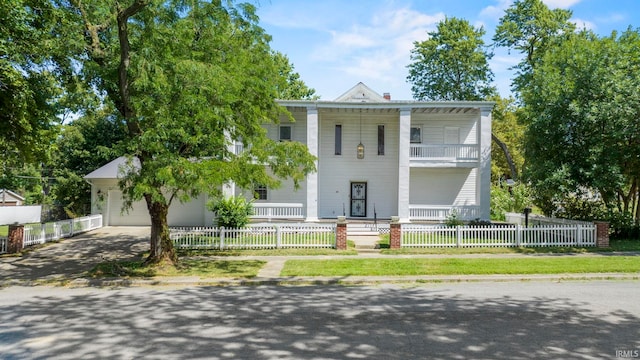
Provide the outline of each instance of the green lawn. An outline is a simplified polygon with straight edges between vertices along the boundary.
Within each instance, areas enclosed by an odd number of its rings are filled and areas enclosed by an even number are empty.
[[[515,258],[457,258],[435,259],[347,259],[325,260],[288,260],[282,271],[281,276],[381,276],[388,275],[392,276],[411,275],[463,275],[476,274],[480,275],[495,274],[551,274],[574,273],[631,273],[640,271],[640,257],[634,256],[624,256],[608,257],[597,257]]]

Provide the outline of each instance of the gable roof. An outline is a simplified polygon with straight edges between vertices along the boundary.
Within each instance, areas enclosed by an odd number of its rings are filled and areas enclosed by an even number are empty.
[[[377,102],[375,103],[384,102],[390,101],[377,93],[363,83],[360,82],[340,96],[333,101],[338,102]]]
[[[6,189],[0,189],[0,202],[7,202],[7,201],[11,202],[20,201],[24,201],[25,199],[24,197],[10,190]]]
[[[88,180],[93,179],[119,179],[124,172],[128,165],[127,161],[127,157],[122,156],[112,161],[88,174],[83,178]],[[140,163],[137,158],[133,158],[133,165],[135,169],[140,169]]]

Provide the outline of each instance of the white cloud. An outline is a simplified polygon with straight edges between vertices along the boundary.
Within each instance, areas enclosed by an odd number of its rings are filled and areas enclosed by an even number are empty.
[[[593,22],[577,18],[573,18],[569,20],[575,24],[576,24],[576,29],[579,30],[584,30],[582,29],[591,30],[595,30],[596,26]]]
[[[504,15],[504,11],[513,3],[513,0],[497,0],[497,4],[495,5],[488,6],[481,10],[479,17],[484,18],[491,19],[497,21]]]
[[[377,10],[366,18],[354,19],[360,23],[352,25],[347,29],[334,29],[330,31],[331,41],[314,49],[312,55],[313,61],[330,67],[344,76],[354,77],[354,81],[375,80],[379,82],[394,83],[404,83],[407,75],[406,67],[410,60],[410,51],[414,47],[413,42],[427,39],[427,32],[435,30],[436,24],[445,18],[444,13],[428,14],[421,13],[409,8],[386,8]]]
[[[553,9],[558,8],[567,9],[576,4],[582,1],[583,0],[542,0],[549,8]]]

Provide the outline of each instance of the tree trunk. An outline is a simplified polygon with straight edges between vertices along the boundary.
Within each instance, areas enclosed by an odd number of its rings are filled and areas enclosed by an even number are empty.
[[[492,132],[492,138],[496,143],[502,150],[504,152],[507,163],[510,169],[511,175],[511,177],[514,181],[518,179],[518,175],[517,170],[512,157],[508,149],[507,145],[503,142]]]
[[[167,218],[169,205],[159,202],[153,201],[149,195],[145,196],[151,219],[150,252],[148,257],[144,262],[148,264],[156,264],[166,262],[176,265],[178,261],[176,252],[172,242],[169,236],[169,230]]]

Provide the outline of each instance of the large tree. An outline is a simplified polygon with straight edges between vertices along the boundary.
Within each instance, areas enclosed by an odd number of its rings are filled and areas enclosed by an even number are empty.
[[[411,52],[412,63],[408,65],[409,71],[408,80],[412,85],[413,97],[418,100],[482,100],[495,93],[495,88],[491,85],[493,74],[489,67],[488,62],[492,55],[487,50],[482,39],[485,32],[483,28],[474,28],[467,20],[451,17],[438,23],[436,31],[428,33],[428,40],[414,42],[414,48]]]
[[[258,183],[274,187],[279,184],[278,178],[292,177],[296,185],[309,172],[314,170],[314,160],[302,143],[270,141],[260,124],[276,120],[286,111],[273,101],[278,96],[277,89],[285,87],[286,79],[279,74],[276,62],[268,43],[270,39],[258,25],[253,5],[217,1],[203,2],[132,0],[127,4],[72,0],[67,10],[80,16],[79,23],[84,25],[78,31],[84,40],[84,57],[80,57],[82,75],[111,102],[127,126],[127,135],[122,149],[131,159],[128,171],[120,184],[128,204],[144,198],[151,218],[150,254],[147,261],[151,263],[178,260],[168,233],[167,217],[169,206],[176,201],[186,201],[203,193],[216,194],[224,182],[233,181],[242,186]],[[242,140],[245,150],[242,154],[234,154],[232,143]]]
[[[588,31],[581,32],[547,50],[535,68],[529,86],[523,93],[529,125],[526,135],[526,147],[527,169],[540,204],[546,212],[552,212],[563,199],[578,196],[586,192],[598,195],[608,207],[633,215],[639,220],[638,196],[640,175],[640,113],[640,35],[637,31],[628,30],[619,36],[615,33],[608,37],[600,38]]]
[[[46,161],[48,145],[56,135],[56,126],[59,122],[59,110],[55,105],[55,99],[61,95],[61,82],[64,77],[61,65],[53,60],[60,54],[61,40],[52,34],[58,26],[57,9],[46,0],[9,0],[0,2],[0,70],[0,170],[5,180],[3,186],[17,186],[9,181],[5,175],[9,175],[12,169],[19,168],[26,162]]]
[[[569,21],[572,15],[571,10],[559,9],[551,9],[540,0],[518,0],[505,10],[505,14],[500,20],[493,38],[496,45],[515,50],[523,55],[521,62],[515,67],[517,73],[513,83],[514,90],[518,93],[527,87],[534,67],[546,50],[557,39],[571,34],[575,29],[575,24]]]

